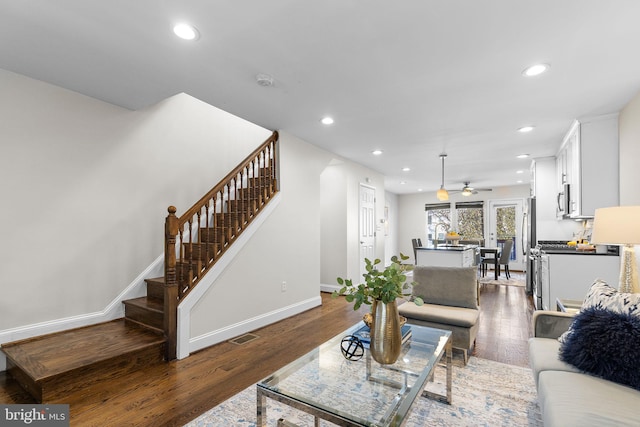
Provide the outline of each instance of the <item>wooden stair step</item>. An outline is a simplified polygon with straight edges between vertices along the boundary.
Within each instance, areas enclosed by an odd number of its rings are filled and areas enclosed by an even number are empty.
[[[149,278],[145,280],[147,287],[147,296],[149,297],[156,298],[164,302],[164,286],[165,282],[164,277],[159,277],[157,278]]]
[[[157,332],[163,332],[164,306],[163,301],[152,297],[138,297],[140,298],[131,299],[123,301],[125,308],[125,318],[128,320],[132,320],[150,328]]]
[[[115,378],[134,371],[141,367],[163,362],[165,342],[164,337],[147,329],[127,323],[123,318],[113,321],[15,342],[3,344],[2,349],[7,358],[7,371],[38,403],[64,403],[67,396],[108,378]]]

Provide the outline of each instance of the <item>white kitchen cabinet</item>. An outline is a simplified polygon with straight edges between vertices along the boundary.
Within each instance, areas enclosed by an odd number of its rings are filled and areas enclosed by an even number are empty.
[[[417,248],[417,265],[424,266],[464,267],[470,267],[475,265],[475,247],[471,247],[467,248],[461,249],[437,248]]]
[[[602,279],[617,290],[618,286],[620,267],[620,256],[608,255],[584,254],[547,254],[542,257],[542,296],[544,309],[556,310],[556,298],[578,300],[583,300],[593,282],[597,279]]]
[[[566,184],[568,184],[568,211],[567,215],[571,218],[593,217],[596,209],[602,207],[617,206],[619,202],[618,165],[619,161],[618,128],[618,115],[614,114],[586,120],[575,121],[563,141],[556,160],[558,194],[567,192]],[[559,195],[558,200],[563,198]]]

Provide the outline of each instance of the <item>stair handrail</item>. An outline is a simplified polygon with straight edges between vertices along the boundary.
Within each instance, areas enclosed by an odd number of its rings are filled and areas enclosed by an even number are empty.
[[[278,191],[277,150],[278,132],[274,131],[264,142],[242,161],[197,202],[178,218],[176,206],[168,206],[168,215],[165,222],[164,309],[164,330],[167,340],[167,360],[175,359],[177,354],[177,308],[181,300],[185,298],[213,265]]]

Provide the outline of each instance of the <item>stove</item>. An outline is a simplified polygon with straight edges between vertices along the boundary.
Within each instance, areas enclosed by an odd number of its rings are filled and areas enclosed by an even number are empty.
[[[539,240],[537,247],[542,251],[547,251],[560,252],[564,251],[569,252],[576,252],[576,246],[568,246],[567,241],[551,240]]]

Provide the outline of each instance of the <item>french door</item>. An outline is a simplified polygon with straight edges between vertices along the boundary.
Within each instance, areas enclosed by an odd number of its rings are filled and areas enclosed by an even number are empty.
[[[508,200],[495,200],[489,201],[489,217],[486,247],[502,247],[506,240],[513,240],[513,246],[509,260],[509,266],[510,270],[518,270],[525,271],[525,266],[524,257],[520,245],[522,241],[522,233],[527,231],[522,229],[523,207],[523,199],[512,199]]]

